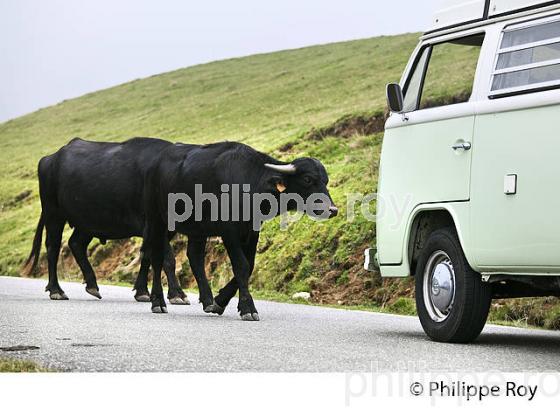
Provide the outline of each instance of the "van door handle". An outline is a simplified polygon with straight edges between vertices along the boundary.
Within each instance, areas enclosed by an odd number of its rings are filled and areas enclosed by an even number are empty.
[[[470,142],[461,142],[453,145],[452,148],[455,151],[461,149],[466,151],[470,150],[472,146]]]

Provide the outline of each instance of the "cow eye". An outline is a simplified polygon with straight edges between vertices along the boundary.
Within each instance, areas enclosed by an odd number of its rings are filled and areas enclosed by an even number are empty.
[[[308,176],[304,176],[303,178],[303,182],[308,185],[312,183],[312,178]]]

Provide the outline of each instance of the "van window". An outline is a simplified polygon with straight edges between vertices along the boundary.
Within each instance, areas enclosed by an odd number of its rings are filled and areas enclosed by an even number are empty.
[[[403,110],[407,112],[413,111],[417,109],[419,96],[424,78],[424,73],[427,61],[431,52],[431,48],[428,47],[424,48],[416,65],[416,69],[414,71],[412,75],[405,91]]]
[[[504,32],[493,77],[491,91],[496,94],[519,91],[533,91],[543,87],[560,85],[560,21],[553,21],[534,25],[530,27],[514,28],[506,28]]]
[[[484,37],[484,33],[454,40],[449,42],[427,46],[422,52],[414,70],[405,87],[404,111],[409,112],[418,109],[423,109],[466,102],[470,99],[472,92],[480,52]],[[449,76],[449,72],[460,73],[460,76]]]

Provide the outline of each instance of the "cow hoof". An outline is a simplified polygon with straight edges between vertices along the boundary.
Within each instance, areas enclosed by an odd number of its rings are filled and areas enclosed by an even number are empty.
[[[68,300],[68,298],[65,293],[61,291],[62,292],[51,293],[49,296],[51,300]]]
[[[160,306],[156,306],[151,308],[152,313],[168,313],[167,308],[165,307]]]
[[[204,310],[205,313],[212,313],[216,314],[221,315],[224,313],[225,309],[214,302],[214,303],[205,307]]]
[[[186,296],[183,298],[179,296],[175,296],[177,297],[169,298],[169,303],[175,305],[190,305],[190,303],[187,297]]]
[[[134,297],[137,302],[149,302],[151,301],[150,296],[149,294],[136,294]]]
[[[98,289],[92,288],[86,288],[86,292],[91,295],[99,299],[103,299],[102,298]]]
[[[257,313],[247,313],[241,315],[241,319],[244,321],[259,321],[259,317]]]

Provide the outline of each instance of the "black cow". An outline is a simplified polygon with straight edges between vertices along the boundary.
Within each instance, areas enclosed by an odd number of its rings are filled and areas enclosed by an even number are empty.
[[[238,309],[243,320],[257,321],[259,317],[248,288],[249,278],[253,270],[260,229],[254,229],[254,219],[249,211],[249,219],[242,217],[247,209],[242,196],[247,193],[252,200],[258,195],[267,194],[278,201],[281,195],[296,194],[306,201],[311,194],[323,194],[326,199],[319,203],[319,212],[330,217],[338,213],[327,190],[328,175],[320,161],[312,158],[299,158],[290,163],[283,163],[244,144],[231,142],[225,142],[208,145],[195,145],[175,144],[164,149],[148,172],[145,192],[146,226],[144,242],[149,250],[154,271],[152,294],[152,313],[166,313],[161,284],[161,272],[168,229],[168,208],[169,194],[185,194],[192,200],[194,209],[191,216],[176,224],[176,231],[188,235],[188,258],[200,292],[200,299],[206,312],[222,313],[239,288],[239,300]],[[220,291],[215,300],[206,280],[204,268],[205,245],[207,238],[212,236],[222,237],[233,267],[234,278]],[[232,194],[229,200],[218,202],[219,218],[212,217],[212,204],[209,199],[202,202],[197,214],[196,204],[197,186],[200,193],[212,194],[219,198],[226,191]],[[172,203],[174,214],[181,215],[188,207],[187,201],[183,200]],[[274,209],[267,200],[260,203],[261,212],[266,215]],[[233,220],[234,200],[239,206],[237,220]],[[249,190],[239,188],[234,195],[234,186],[242,187],[248,183]],[[290,200],[288,210],[294,209],[296,202]],[[278,209],[271,217],[280,214]],[[230,219],[224,220],[226,213]]]
[[[53,300],[64,300],[68,299],[58,283],[57,265],[64,226],[67,222],[74,230],[68,243],[76,261],[83,273],[88,293],[101,299],[94,272],[87,258],[87,247],[94,237],[99,238],[102,243],[110,239],[120,239],[143,235],[145,218],[143,202],[144,177],[158,153],[172,144],[163,140],[148,138],[134,138],[122,143],[89,142],[76,138],[53,154],[39,160],[38,173],[42,211],[36,231],[31,252],[25,266],[28,273],[36,267],[41,247],[43,229],[46,228],[46,239],[49,279],[46,289]],[[164,268],[168,278],[169,286],[168,298],[172,304],[188,304],[188,300],[178,283],[175,273],[175,259],[168,240],[164,245]],[[135,286],[136,291],[135,298],[139,301],[150,301],[147,285],[147,277],[150,264],[146,254],[142,252],[141,267]]]

